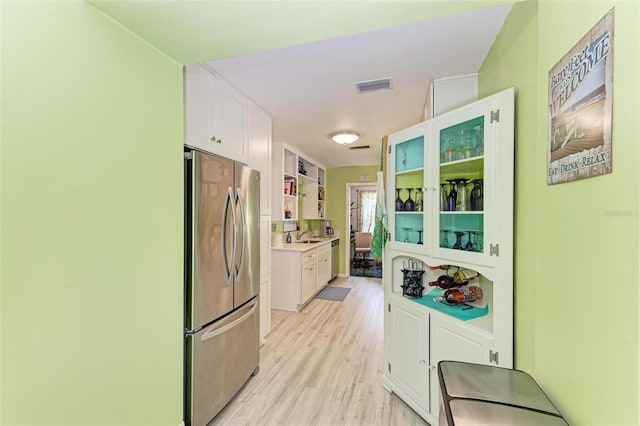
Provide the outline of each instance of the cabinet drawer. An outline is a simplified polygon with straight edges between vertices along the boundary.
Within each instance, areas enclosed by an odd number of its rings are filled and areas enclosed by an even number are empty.
[[[311,263],[315,263],[317,259],[317,250],[313,250],[303,253],[302,261],[303,265],[307,266],[307,265]]]

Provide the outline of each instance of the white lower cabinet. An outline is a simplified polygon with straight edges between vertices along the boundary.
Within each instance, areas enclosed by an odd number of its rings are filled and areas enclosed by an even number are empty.
[[[318,269],[317,278],[317,289],[320,290],[328,283],[331,278],[331,247],[330,243],[318,248],[317,251],[318,255],[317,256]]]
[[[296,311],[301,310],[310,298],[314,296],[317,291],[317,249],[313,248],[303,252],[299,251],[276,250],[272,250],[271,254],[272,264],[271,280],[272,286],[272,308],[285,310]]]
[[[440,314],[424,308],[408,299],[393,297],[387,301],[385,316],[385,355],[384,386],[402,399],[415,411],[433,426],[437,426],[438,422],[440,402],[440,393],[437,369],[438,361],[449,360],[494,365],[498,364],[494,348],[493,339],[486,333],[476,331]]]
[[[435,314],[430,314],[430,346],[429,363],[431,388],[430,392],[430,400],[431,414],[437,418],[440,401],[440,392],[437,369],[438,362],[445,360],[458,361],[490,365],[495,365],[497,360],[492,357],[496,356],[493,351],[493,339],[485,334],[461,326],[450,320],[444,319]]]
[[[271,326],[271,252],[270,248],[271,232],[271,223],[270,216],[260,216],[260,301],[259,305],[260,309],[260,343],[264,342],[266,335],[270,332]]]
[[[387,361],[384,372],[384,381],[387,388],[398,395],[421,416],[425,418],[429,410],[429,341],[429,315],[420,309],[414,309],[410,304],[400,304],[390,301],[387,305],[386,313],[388,330],[384,334],[392,339],[384,344],[388,348]]]
[[[302,293],[301,304],[304,303],[314,295],[317,289],[317,252],[315,249],[304,254],[303,261],[301,278],[302,284]]]

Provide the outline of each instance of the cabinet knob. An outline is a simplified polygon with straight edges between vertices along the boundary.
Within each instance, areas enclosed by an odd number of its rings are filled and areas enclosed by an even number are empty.
[[[213,135],[210,139],[212,142],[220,144],[221,143],[221,139],[216,139],[215,135],[214,137]]]
[[[426,364],[426,361],[424,360],[419,360],[419,364],[424,365]]]

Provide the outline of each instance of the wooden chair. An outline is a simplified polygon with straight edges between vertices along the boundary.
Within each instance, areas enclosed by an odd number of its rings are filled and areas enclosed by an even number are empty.
[[[368,232],[355,232],[354,236],[355,240],[354,245],[354,266],[359,266],[365,268],[369,266],[369,257],[372,239],[372,233]]]

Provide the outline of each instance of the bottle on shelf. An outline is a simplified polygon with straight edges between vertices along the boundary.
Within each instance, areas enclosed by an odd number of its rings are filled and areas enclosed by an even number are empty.
[[[451,277],[447,275],[442,275],[438,277],[436,281],[428,282],[429,287],[430,286],[435,286],[439,287],[443,289],[448,289],[461,286],[463,284],[457,284],[452,277]]]
[[[449,265],[438,265],[436,266],[428,266],[430,270],[436,270],[438,269],[446,271],[453,266]]]
[[[459,285],[463,285],[465,284],[472,279],[478,277],[479,275],[477,272],[469,269],[459,269],[458,271],[453,274],[453,280]]]
[[[462,286],[464,287],[452,288],[445,291],[443,296],[437,296],[433,298],[433,302],[442,302],[446,303],[450,305],[455,305],[463,303],[472,302],[482,299],[482,291],[480,287],[474,286]]]

